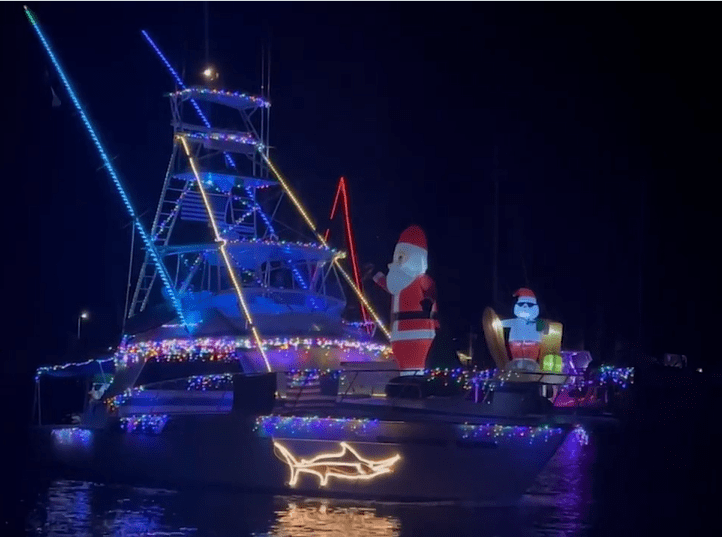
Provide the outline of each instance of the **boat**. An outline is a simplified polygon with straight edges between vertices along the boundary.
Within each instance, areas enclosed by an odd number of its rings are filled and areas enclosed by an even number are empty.
[[[583,435],[579,426],[585,417],[554,406],[539,390],[549,379],[519,382],[505,372],[435,369],[401,377],[386,340],[383,323],[341,263],[344,253],[333,249],[317,231],[318,243],[283,240],[274,228],[271,190],[281,190],[310,225],[311,219],[268,156],[268,97],[201,86],[186,88],[175,74],[179,88],[167,95],[171,103],[173,148],[155,217],[148,233],[138,219],[116,173],[34,14],[25,10],[60,75],[133,219],[147,251],[128,308],[127,328],[117,349],[105,360],[40,368],[36,376],[37,412],[32,434],[39,462],[103,480],[128,480],[164,486],[213,485],[279,493],[344,496],[381,500],[457,500],[513,502],[521,497],[570,434]],[[82,411],[69,423],[49,423],[43,404],[43,385],[56,376],[88,377],[95,382]],[[373,318],[373,325],[344,323],[342,315],[346,304],[345,283]],[[204,112],[206,106],[220,107],[241,120],[242,129],[213,128]],[[189,121],[187,113],[197,113],[201,124]],[[143,32],[157,54],[161,51]]]

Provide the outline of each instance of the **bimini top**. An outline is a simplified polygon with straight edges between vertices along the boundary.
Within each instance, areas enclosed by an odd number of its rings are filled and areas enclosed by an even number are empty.
[[[270,107],[270,102],[260,97],[240,92],[234,92],[201,87],[192,87],[186,89],[174,92],[169,94],[170,97],[180,98],[182,102],[191,99],[205,101],[233,108],[239,110],[246,110],[256,108],[266,108]]]

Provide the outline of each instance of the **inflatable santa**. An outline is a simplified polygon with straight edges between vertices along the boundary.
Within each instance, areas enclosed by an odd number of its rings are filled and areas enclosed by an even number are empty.
[[[408,374],[424,370],[427,356],[438,327],[435,284],[427,274],[427,243],[423,230],[417,226],[411,226],[402,233],[395,248],[392,262],[388,265],[389,271],[386,277],[380,271],[373,278],[376,283],[392,295],[391,336],[392,351],[401,370]]]
[[[508,341],[512,362],[519,360],[517,368],[528,369],[538,369],[538,360],[541,346],[542,334],[546,328],[546,323],[539,318],[539,308],[535,295],[530,289],[520,288],[513,296],[518,299],[514,307],[514,318],[501,321],[503,328],[511,328]]]

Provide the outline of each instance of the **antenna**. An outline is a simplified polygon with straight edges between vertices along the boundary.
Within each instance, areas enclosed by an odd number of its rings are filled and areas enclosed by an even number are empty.
[[[499,147],[495,144],[493,156],[493,168],[492,172],[494,184],[494,213],[493,236],[492,271],[492,301],[494,307],[498,307],[498,259],[499,237],[499,182],[498,159]]]
[[[205,63],[207,67],[209,60],[209,12],[208,1],[206,0],[204,3],[204,8],[205,30]]]
[[[269,42],[267,52],[267,75],[266,94],[264,97],[270,100],[271,76],[271,43],[269,37]]]
[[[269,35],[269,39],[267,52],[268,56],[267,58],[266,75],[267,79],[266,84],[266,93],[264,96],[265,99],[270,102],[271,73],[271,38]],[[267,157],[269,152],[268,143],[269,142],[268,137],[270,129],[270,106],[265,109],[266,114],[265,117],[266,125],[265,130],[267,138],[263,142],[267,148],[265,150]]]
[[[261,79],[260,94],[262,98],[266,99],[265,88],[265,44],[262,44],[261,59]],[[261,119],[260,130],[261,140],[264,144],[267,143],[265,135],[266,129],[265,130],[266,124],[265,118],[267,113],[267,109],[261,109]]]

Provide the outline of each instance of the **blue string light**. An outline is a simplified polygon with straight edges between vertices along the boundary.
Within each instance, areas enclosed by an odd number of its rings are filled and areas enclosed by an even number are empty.
[[[178,85],[183,90],[187,89],[181,78],[156,44],[145,30],[140,31],[146,40],[156,53]],[[250,188],[246,186],[245,190],[254,203],[260,215],[272,236],[277,236],[276,232],[268,217],[255,199],[255,196]],[[211,128],[211,124],[195,100],[191,97],[190,101],[193,107],[206,128]],[[292,264],[290,264],[291,269],[298,282],[304,290],[308,290],[308,286],[297,268]],[[225,159],[233,169],[237,170],[237,165],[229,153],[224,152]]]
[[[136,227],[158,268],[162,280],[168,291],[172,303],[183,325],[187,327],[181,304],[173,286],[171,280],[156,248],[143,227],[132,206],[129,198],[121,183],[119,178],[96,133],[61,66],[44,34],[43,33],[35,16],[25,5],[24,7],[26,14],[56,69],[89,134],[97,149],[106,168],[119,192],[124,203],[134,222]]]

